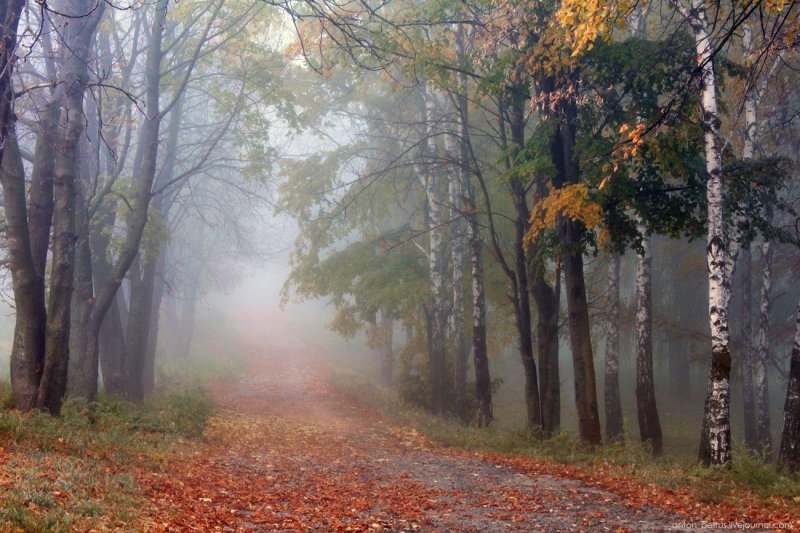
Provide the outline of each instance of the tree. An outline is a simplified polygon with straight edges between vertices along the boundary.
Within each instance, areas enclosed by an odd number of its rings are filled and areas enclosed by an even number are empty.
[[[800,470],[800,415],[800,366],[800,307],[797,314],[794,340],[791,351],[789,376],[784,411],[783,427],[781,437],[778,463],[793,471]]]
[[[21,311],[17,316],[15,347],[12,351],[12,380],[16,403],[22,410],[37,407],[58,415],[66,386],[71,298],[73,285],[76,187],[81,136],[85,129],[83,101],[88,79],[87,59],[95,30],[104,10],[104,5],[87,0],[59,6],[62,11],[56,18],[61,27],[57,74],[66,89],[53,93],[59,97],[59,133],[51,137],[43,136],[42,143],[37,144],[39,165],[35,170],[31,193],[37,207],[28,214],[25,207],[24,170],[18,150],[14,161],[9,159],[4,182],[7,214],[15,220],[8,231],[14,244],[11,250],[12,262],[17,264],[19,283],[15,282],[15,300]],[[49,238],[51,212],[53,233],[50,284],[46,309],[43,267]],[[55,102],[43,114],[40,126],[51,127],[55,112]]]
[[[706,188],[707,263],[709,278],[709,321],[711,333],[711,361],[701,435],[699,458],[704,465],[725,465],[731,462],[730,411],[730,375],[731,363],[728,312],[731,293],[731,281],[739,244],[738,223],[727,226],[723,178],[723,153],[720,137],[721,118],[718,105],[717,68],[717,56],[721,46],[760,5],[748,4],[739,14],[722,21],[710,20],[704,0],[692,0],[689,7],[677,1],[671,3],[686,22],[692,34],[697,67],[692,75],[696,82],[700,111],[700,124],[704,137]],[[562,25],[574,25],[579,36],[573,47],[576,53],[592,45],[596,38],[610,35],[610,31],[634,5],[611,5],[604,3],[592,4],[585,9],[569,0],[561,5],[558,16]],[[787,10],[780,13],[781,20],[787,20],[790,15]]]
[[[624,432],[619,383],[619,332],[620,310],[620,256],[613,253],[609,261],[608,274],[608,309],[607,314],[604,377],[604,400],[606,423],[606,439],[610,442],[618,442],[624,438]]]

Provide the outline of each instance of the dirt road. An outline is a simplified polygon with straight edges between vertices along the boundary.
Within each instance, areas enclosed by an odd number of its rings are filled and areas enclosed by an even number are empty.
[[[204,450],[165,465],[162,471],[148,473],[144,483],[155,508],[150,527],[163,530],[238,531],[492,531],[631,530],[667,530],[681,518],[654,508],[629,506],[621,497],[581,482],[548,475],[530,475],[487,458],[430,447],[415,431],[389,426],[364,408],[338,395],[299,364],[268,374],[257,373],[217,391],[222,408],[209,430],[210,445]]]

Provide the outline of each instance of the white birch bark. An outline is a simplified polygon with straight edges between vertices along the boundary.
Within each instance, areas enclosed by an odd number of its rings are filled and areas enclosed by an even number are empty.
[[[453,347],[454,378],[455,390],[455,408],[458,415],[465,419],[467,415],[466,408],[467,347],[464,325],[464,263],[465,259],[464,228],[463,219],[461,215],[462,181],[460,175],[460,165],[456,163],[459,157],[459,152],[455,134],[451,132],[446,138],[446,149],[451,173],[448,186],[451,222],[450,221],[451,241],[452,285],[451,335]]]
[[[718,111],[717,94],[712,45],[704,0],[692,0],[688,21],[694,33],[697,59],[700,72],[700,100],[702,112],[707,179],[706,189],[707,205],[707,264],[709,279],[709,320],[712,345],[712,358],[705,404],[699,456],[704,464],[729,464],[731,460],[730,411],[730,364],[728,310],[731,293],[730,278],[732,263],[724,231],[723,212],[723,178],[719,129],[721,120]]]
[[[636,286],[636,325],[637,331],[636,342],[636,384],[637,414],[639,425],[641,442],[650,444],[653,455],[658,455],[663,452],[662,433],[657,408],[654,385],[653,368],[652,267],[651,238],[647,233],[647,229],[640,223],[638,230],[642,236],[641,248],[637,253]]]
[[[424,138],[421,144],[421,154],[422,164],[417,168],[425,189],[428,218],[428,227],[429,245],[428,250],[429,280],[431,296],[429,313],[430,331],[429,331],[431,394],[433,410],[438,413],[444,412],[447,382],[445,374],[445,340],[446,316],[445,312],[444,247],[442,224],[442,214],[441,177],[429,160],[434,148],[431,138],[431,117],[435,99],[428,92],[424,83],[419,87],[425,104],[424,111]]]
[[[475,376],[476,418],[477,426],[482,427],[489,425],[493,419],[491,380],[488,358],[486,334],[486,308],[482,254],[482,245],[473,192],[470,183],[471,158],[469,144],[469,105],[467,96],[468,86],[468,77],[463,73],[459,78],[459,85],[457,98],[458,126],[459,169],[456,176],[459,181],[459,205],[466,224],[466,242],[469,255],[472,314],[472,353]],[[467,57],[471,36],[465,24],[459,24],[455,32],[456,50],[459,58]]]

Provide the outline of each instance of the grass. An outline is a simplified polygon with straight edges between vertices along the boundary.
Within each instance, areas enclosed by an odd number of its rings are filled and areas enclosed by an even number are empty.
[[[148,504],[136,482],[136,475],[141,469],[154,468],[175,452],[178,444],[190,439],[201,439],[207,422],[213,413],[213,402],[200,388],[188,388],[175,393],[156,394],[139,407],[115,398],[101,398],[93,407],[80,409],[75,403],[67,402],[58,418],[39,412],[25,413],[7,409],[0,410],[0,531],[58,531],[127,528]],[[8,385],[1,385],[0,397],[5,405],[11,404]]]
[[[376,410],[396,424],[412,427],[430,439],[444,446],[474,451],[525,457],[558,464],[576,466],[592,472],[599,464],[616,475],[625,476],[646,484],[654,483],[665,488],[693,491],[696,500],[705,503],[737,503],[755,498],[760,505],[768,505],[778,499],[800,502],[800,475],[785,472],[772,463],[743,452],[740,445],[735,447],[734,463],[730,469],[700,467],[692,456],[666,454],[655,459],[632,435],[627,436],[626,443],[592,447],[583,444],[575,435],[565,432],[550,438],[536,438],[522,431],[499,427],[478,428],[435,416],[403,403],[394,392],[346,371],[331,375],[331,383],[349,397]]]
[[[193,354],[190,360],[163,357],[158,359],[156,369],[157,380],[160,388],[171,390],[190,387],[208,387],[213,384],[234,379],[243,375],[246,371],[248,364],[243,358],[236,353],[227,353],[223,356],[214,357],[210,356],[205,357]]]

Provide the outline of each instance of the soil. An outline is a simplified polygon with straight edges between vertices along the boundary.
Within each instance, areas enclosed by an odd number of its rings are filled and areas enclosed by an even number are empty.
[[[684,518],[653,506],[629,505],[624,497],[585,482],[549,474],[532,474],[481,455],[454,452],[432,444],[412,429],[391,426],[367,408],[335,392],[303,361],[281,364],[275,361],[241,380],[219,387],[215,394],[222,408],[208,429],[208,445],[177,460],[165,462],[163,468],[143,474],[146,493],[154,505],[148,523],[150,528],[168,531],[432,531],[446,532],[674,530]]]

